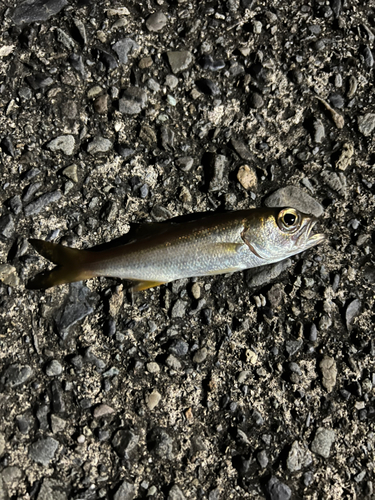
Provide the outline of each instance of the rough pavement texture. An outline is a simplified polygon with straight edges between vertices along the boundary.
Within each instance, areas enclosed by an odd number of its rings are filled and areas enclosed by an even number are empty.
[[[371,3],[359,1],[238,0],[118,2],[86,0],[15,0],[1,3],[0,63],[0,279],[0,498],[73,499],[318,499],[364,498],[373,494],[374,468],[374,361],[375,127],[374,68],[375,12]],[[272,198],[297,203],[320,215],[320,224],[329,237],[325,243],[268,272],[184,280],[130,296],[119,280],[99,279],[71,287],[63,286],[44,292],[26,290],[25,283],[47,264],[28,244],[28,238],[42,238],[84,248],[105,243],[127,232],[131,222],[157,221],[193,212],[240,209],[263,205],[273,192],[287,187]]]

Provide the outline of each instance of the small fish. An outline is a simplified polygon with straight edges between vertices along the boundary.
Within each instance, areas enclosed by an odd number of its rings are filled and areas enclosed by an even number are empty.
[[[303,251],[322,242],[326,236],[322,234],[311,234],[317,218],[304,214],[293,208],[268,208],[266,209],[253,209],[208,215],[198,220],[182,223],[169,221],[143,226],[143,232],[149,228],[148,234],[121,246],[100,251],[70,248],[62,245],[35,239],[29,240],[32,246],[43,256],[58,265],[54,269],[39,274],[27,283],[30,289],[46,289],[50,287],[100,276],[113,277],[133,281],[132,291],[139,291],[170,282],[176,279],[219,274],[233,272],[277,262]]]

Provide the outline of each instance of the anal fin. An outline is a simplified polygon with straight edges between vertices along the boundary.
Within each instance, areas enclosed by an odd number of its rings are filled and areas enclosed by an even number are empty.
[[[165,282],[161,281],[149,281],[146,280],[142,281],[136,281],[132,282],[135,283],[129,288],[132,292],[136,292],[145,290],[165,284]]]

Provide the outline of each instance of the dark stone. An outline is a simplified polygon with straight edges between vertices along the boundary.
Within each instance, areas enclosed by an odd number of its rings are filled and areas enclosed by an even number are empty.
[[[24,210],[26,216],[29,216],[39,214],[48,204],[53,203],[59,201],[63,194],[57,190],[56,191],[50,192],[42,195],[32,202],[27,205]]]
[[[99,50],[99,59],[104,65],[107,69],[107,71],[111,71],[118,67],[118,63],[115,57],[111,54],[103,50]]]
[[[54,458],[56,452],[59,445],[58,441],[50,437],[46,437],[48,438],[41,439],[35,442],[30,446],[29,451],[30,456],[35,462],[40,463],[45,466],[48,466],[50,461]]]
[[[12,138],[9,136],[7,136],[3,138],[1,142],[1,147],[5,154],[6,154],[13,157],[15,156],[15,152]]]
[[[93,312],[93,309],[87,300],[90,294],[90,290],[80,282],[70,284],[70,289],[63,306],[58,311],[55,320],[57,329],[60,336],[63,340],[67,337],[70,328],[85,317]]]
[[[173,449],[173,439],[163,428],[159,427],[154,427],[147,436],[147,445],[150,451],[151,451],[156,455],[163,460],[171,460],[174,458]]]
[[[79,55],[74,53],[72,54],[71,54],[69,58],[69,62],[73,69],[84,79],[86,76],[86,72],[84,66],[82,55]]]
[[[17,25],[29,24],[35,22],[42,22],[46,21],[61,11],[68,4],[68,0],[26,0],[15,7],[11,15],[13,22]]]
[[[139,440],[139,436],[130,430],[120,429],[116,433],[112,441],[112,445],[118,455],[122,458],[129,459],[131,454],[136,449]]]
[[[91,349],[89,346],[85,351],[84,356],[83,358],[84,362],[88,362],[92,364],[99,370],[103,370],[106,366],[105,362],[92,353]]]
[[[9,214],[5,215],[0,218],[0,237],[9,238],[13,237],[14,229],[15,229],[14,224],[13,217]]]
[[[178,339],[177,339],[173,341],[168,350],[171,353],[179,357],[183,357],[187,354],[189,349],[189,345],[185,341]]]
[[[224,68],[225,64],[224,60],[220,59],[214,60],[212,56],[208,54],[206,54],[201,58],[200,63],[201,65],[204,70],[218,71]]]
[[[22,198],[23,203],[27,203],[30,202],[36,192],[40,189],[43,184],[42,182],[37,182],[31,184],[27,187],[25,192]]]
[[[23,384],[32,376],[33,372],[30,366],[26,365],[14,364],[8,367],[3,373],[1,379],[1,383],[7,387],[12,388],[19,386]]]
[[[276,476],[272,476],[266,484],[266,490],[269,496],[270,500],[289,500],[292,493],[290,488],[279,480]]]
[[[121,40],[120,40],[113,45],[112,48],[117,55],[120,63],[123,64],[127,64],[128,62],[128,55],[139,49],[139,45],[135,41],[130,38],[125,38]]]
[[[202,92],[207,95],[216,96],[220,95],[221,91],[217,84],[211,80],[210,79],[202,78],[197,81],[196,84],[199,89]]]
[[[33,90],[41,90],[52,85],[55,82],[52,78],[41,73],[37,73],[26,78],[27,83],[28,83]]]
[[[52,396],[51,401],[51,405],[53,413],[60,413],[65,411],[65,404],[64,399],[63,392],[60,381],[56,380],[54,380],[51,385],[51,392]]]

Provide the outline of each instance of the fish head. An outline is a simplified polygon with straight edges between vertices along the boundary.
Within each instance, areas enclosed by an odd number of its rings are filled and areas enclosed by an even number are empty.
[[[270,262],[276,262],[299,253],[320,243],[325,239],[325,235],[320,233],[313,234],[312,230],[317,221],[316,217],[305,214],[293,208],[275,208],[270,209],[261,209],[248,218],[244,220],[244,228],[241,236],[244,241],[252,252],[260,258]]]

